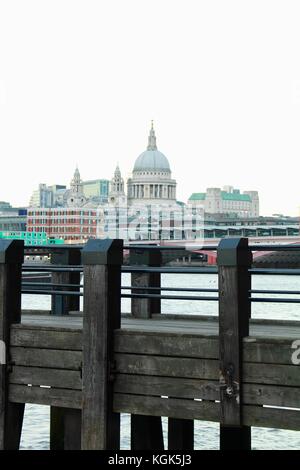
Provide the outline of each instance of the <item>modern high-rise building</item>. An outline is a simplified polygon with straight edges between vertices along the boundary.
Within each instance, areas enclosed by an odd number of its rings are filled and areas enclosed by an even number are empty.
[[[101,204],[106,203],[108,200],[109,188],[109,180],[105,179],[95,179],[97,180],[93,180],[83,181],[83,192],[85,196],[88,200],[89,198],[93,199],[95,202],[99,202]]]
[[[66,185],[56,185],[48,186],[45,184],[40,184],[37,190],[33,191],[29,204],[30,207],[55,207],[63,205],[63,196],[66,189]]]

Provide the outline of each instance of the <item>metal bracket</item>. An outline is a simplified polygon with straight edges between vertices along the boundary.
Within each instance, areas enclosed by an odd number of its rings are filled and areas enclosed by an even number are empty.
[[[224,371],[220,371],[220,388],[228,398],[235,398],[237,401],[239,398],[239,384],[233,380],[234,376],[234,368],[233,364],[229,364],[225,369]]]

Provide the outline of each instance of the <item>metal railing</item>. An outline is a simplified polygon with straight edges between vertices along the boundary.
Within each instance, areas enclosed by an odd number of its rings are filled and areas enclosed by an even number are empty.
[[[26,294],[77,297],[83,296],[83,284],[66,282],[51,282],[50,276],[54,273],[59,276],[65,273],[83,273],[83,266],[79,264],[73,265],[55,263],[47,265],[23,264],[23,273],[43,273],[49,275],[49,282],[31,282],[24,279],[22,283],[22,293]],[[191,301],[219,301],[219,296],[214,295],[208,296],[184,295],[188,293],[201,293],[218,294],[219,288],[201,288],[153,286],[148,281],[148,285],[140,286],[135,283],[121,287],[121,297],[132,299],[186,300]],[[122,267],[122,273],[128,273],[132,275],[156,275],[160,277],[163,274],[218,274],[218,266],[162,266],[131,265]],[[300,290],[249,289],[249,296],[250,302],[283,303],[300,303],[300,298],[276,297],[252,297],[253,294],[265,294],[286,296],[291,295],[300,295]],[[126,245],[123,249],[135,253],[137,257],[144,253],[159,252],[157,253],[183,251],[189,254],[194,247],[188,246]],[[84,247],[80,245],[62,245],[56,246],[50,245],[48,246],[29,248],[25,249],[25,255],[35,255],[39,256],[41,252],[49,254],[56,253],[62,253],[62,261],[65,252],[79,251]],[[248,269],[251,275],[273,275],[300,276],[300,268],[252,268]],[[249,251],[268,251],[273,252],[277,251],[300,252],[300,244],[294,245],[249,245]],[[200,251],[217,251],[219,247],[214,245],[196,249]],[[182,295],[166,294],[166,292],[176,292]],[[132,293],[124,293],[125,289]]]

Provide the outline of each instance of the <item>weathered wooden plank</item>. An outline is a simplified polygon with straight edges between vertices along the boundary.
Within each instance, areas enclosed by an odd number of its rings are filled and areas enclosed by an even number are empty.
[[[81,409],[82,393],[78,390],[63,389],[34,386],[11,384],[9,388],[9,399],[11,402],[22,403],[30,403],[60,407],[65,408]]]
[[[217,380],[219,376],[219,362],[216,360],[212,360],[206,359],[200,360],[193,358],[184,358],[143,355],[125,354],[115,354],[116,368],[117,373],[152,375],[175,377],[200,378],[203,379]]]
[[[123,240],[89,240],[82,253],[84,268],[84,305],[83,328],[83,386],[82,431],[82,450],[93,450],[119,449],[120,445],[120,415],[113,412],[113,383],[112,379],[114,354],[113,335],[114,330],[120,328],[121,316],[120,312],[121,272],[121,266],[123,258]]]
[[[144,354],[200,358],[219,359],[219,340],[217,335],[206,336],[201,336],[198,334],[182,333],[156,332],[141,332],[123,329],[115,331],[115,352],[120,352],[136,354]],[[286,338],[277,338],[267,339],[259,337],[245,337],[243,340],[243,362],[251,362],[281,364],[291,364],[292,348],[291,350],[292,339]]]
[[[244,362],[260,363],[273,364],[292,364],[292,353],[293,351],[291,347],[293,340],[292,338],[264,338],[258,337],[256,338],[252,337],[244,338],[243,351],[243,358]]]
[[[213,380],[217,380],[219,376],[219,365],[217,360],[204,359],[200,360],[193,358],[186,358],[144,355],[125,354],[115,353],[116,367],[117,373],[130,374],[156,375],[159,376],[195,378]],[[244,383],[248,382],[262,384],[268,384],[292,386],[300,386],[300,380],[299,367],[287,365],[244,363]]]
[[[185,387],[183,383],[179,385],[179,379],[169,379],[165,378],[128,376],[118,376],[115,383],[115,393],[160,396],[168,396],[172,394],[177,390],[177,398],[202,398],[208,400],[218,400],[218,382],[210,382],[206,387],[201,385],[203,392],[197,390],[196,384],[193,385],[190,391],[191,380],[189,380]],[[32,403],[62,407],[81,409],[81,392],[77,390],[50,388],[22,385],[11,384],[9,391],[9,399],[11,402],[26,403]],[[265,386],[253,384],[244,384],[244,400],[245,404],[258,405],[269,405],[294,408],[299,407],[300,401],[300,392],[299,388],[283,387]],[[151,393],[151,381],[153,385],[152,395]]]
[[[12,371],[9,377],[10,384],[25,384],[51,386],[64,389],[70,389],[81,390],[82,386],[82,383],[80,371],[55,369],[36,367],[13,366]]]
[[[142,395],[161,396],[165,396],[177,398],[215,400],[219,400],[219,381],[208,381],[182,378],[172,377],[164,377],[137,375],[121,374],[117,374],[114,385],[114,393],[120,393]]]
[[[138,354],[147,354],[167,356],[192,357],[203,358],[218,359],[219,355],[218,348],[218,338],[198,337],[183,333],[179,334],[157,333],[135,333],[122,330],[117,330],[115,333],[115,352],[120,352]]]
[[[39,367],[60,369],[81,370],[82,362],[82,351],[72,351],[62,350],[46,349],[22,347],[11,347],[10,351],[12,360],[15,365],[33,367]]]
[[[37,348],[71,350],[77,351],[82,349],[82,331],[75,331],[69,329],[37,326],[17,325],[12,325],[10,338],[11,338],[11,346],[19,346]]]
[[[219,382],[172,377],[164,377],[136,375],[122,374],[117,374],[114,387],[114,393],[120,393],[140,395],[163,396],[186,399],[219,400]],[[245,404],[267,405],[291,407],[300,407],[300,388],[281,386],[274,386],[258,384],[252,384],[244,383],[243,400]]]
[[[149,396],[131,395],[115,393],[114,396],[114,411],[120,413],[128,413],[171,417],[181,419],[195,419],[212,421],[217,422],[219,419],[219,404],[214,402],[206,401],[185,400],[168,398],[153,397]]]
[[[193,357],[218,359],[219,355],[218,350],[218,339],[215,335],[210,337],[183,333],[142,332],[123,330],[115,330],[115,352],[124,352],[142,354],[146,354]],[[82,332],[64,328],[60,328],[36,326],[18,325],[13,324],[11,328],[11,346],[18,346],[51,349],[82,350]],[[244,353],[244,362],[258,362],[278,364],[291,364],[291,350],[292,339],[286,338],[274,338],[270,339],[248,337],[244,339],[243,355]]]
[[[258,384],[248,384],[244,384],[243,397],[243,401],[245,404],[268,405],[287,407],[296,408],[300,408],[300,387],[274,386]]]
[[[268,364],[248,363],[244,363],[244,382],[248,382],[252,383],[263,384],[291,386],[300,386],[300,375],[299,366],[295,365],[284,365]]]
[[[243,415],[245,424],[251,426],[264,427],[271,428],[286,429],[300,431],[300,411],[296,411],[287,409],[272,408],[264,407],[260,407],[248,405],[243,405]]]

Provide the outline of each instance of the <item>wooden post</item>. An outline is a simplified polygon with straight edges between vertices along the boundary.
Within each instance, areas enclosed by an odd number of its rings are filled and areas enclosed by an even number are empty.
[[[9,384],[8,375],[10,366],[9,359],[10,337],[10,327],[12,323],[20,323],[21,319],[21,288],[22,266],[24,255],[24,243],[20,240],[0,240],[0,342],[0,347],[6,349],[6,363],[0,365],[0,450],[17,450],[19,447],[22,428],[24,410],[25,404],[20,404],[10,403],[8,399],[8,392]]]
[[[248,238],[227,238],[220,241],[218,249],[219,295],[219,330],[220,352],[220,407],[221,411],[220,426],[220,450],[226,450],[251,449],[251,428],[243,425],[242,404],[243,392],[242,388],[243,374],[243,338],[249,335],[249,322],[251,311],[250,293],[251,285],[251,275],[249,271],[252,261],[252,254],[248,247]]]
[[[161,300],[158,298],[132,298],[132,315],[137,318],[151,318],[152,315],[161,313]],[[158,289],[149,291],[140,289],[136,290],[132,289],[132,293],[143,294],[151,293],[152,294],[160,294],[161,280],[161,273],[131,273],[131,285],[137,287],[154,287]],[[157,267],[161,266],[162,260],[161,252],[158,250],[153,250],[138,249],[130,251],[130,265],[143,265],[151,267]]]
[[[194,421],[187,419],[182,419],[168,418],[168,450],[194,450]]]
[[[55,315],[68,315],[70,311],[78,311],[80,308],[80,301],[78,296],[65,296],[55,294],[57,295],[52,295],[52,300],[51,313]],[[51,264],[69,266],[76,265],[80,265],[81,261],[81,249],[70,248],[68,249],[55,249],[51,255]],[[80,284],[80,272],[52,272],[52,283],[57,284]],[[79,292],[81,288],[77,287],[63,288],[61,290],[66,290]]]
[[[121,314],[120,310],[121,290],[121,267],[123,259],[123,240],[89,240],[82,253],[82,257],[84,268],[84,300],[83,333],[83,371],[82,426],[82,450],[93,450],[120,449],[120,415],[113,412],[113,380],[114,366],[113,359],[114,355],[113,340],[114,330],[120,328]]]
[[[157,416],[148,416],[131,414],[131,450],[163,450],[164,448],[162,425],[161,417]],[[132,293],[144,294],[153,293],[160,295],[161,279],[160,273],[131,273],[131,285],[137,287],[153,287],[158,288],[150,291],[139,289],[132,289]],[[151,319],[152,314],[161,314],[161,299],[136,298],[132,298],[132,315],[137,318]],[[156,267],[161,266],[162,258],[160,250],[146,250],[142,249],[130,250],[130,265],[142,265]]]
[[[73,409],[54,407],[50,407],[50,450],[76,450],[80,449],[80,439],[77,439],[81,432],[81,411]],[[54,315],[68,315],[71,310],[76,311],[80,311],[80,296],[74,296],[52,295],[51,304],[51,313]],[[51,264],[69,266],[80,265],[81,261],[81,249],[71,248],[55,249],[51,254]],[[80,284],[80,272],[54,272],[52,275],[52,284]],[[62,287],[62,290],[66,290],[80,292],[80,287],[70,287],[66,288]],[[59,290],[56,286],[55,290]]]

